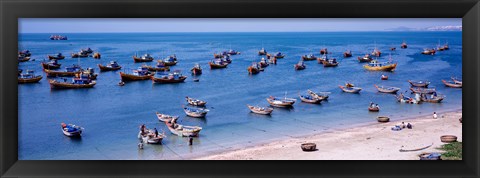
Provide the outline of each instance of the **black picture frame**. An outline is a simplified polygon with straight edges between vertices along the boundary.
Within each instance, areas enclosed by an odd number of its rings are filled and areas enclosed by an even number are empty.
[[[0,176],[5,177],[66,177],[70,176],[87,177],[146,177],[247,177],[317,177],[321,176],[336,177],[352,177],[356,176],[371,177],[395,176],[400,177],[479,177],[479,171],[479,104],[479,95],[480,23],[480,4],[478,0],[334,0],[303,0],[299,1],[289,0],[224,0],[203,0],[199,1],[187,0],[162,0],[158,1],[144,0],[140,1],[130,0],[121,1],[97,0],[40,0],[36,1],[26,0],[1,0],[0,5],[1,30],[0,45],[0,102]],[[463,89],[463,160],[459,161],[177,161],[28,161],[18,160],[18,147],[17,132],[18,124],[17,77],[17,61],[12,60],[17,57],[18,37],[18,18],[61,18],[67,18],[238,18],[462,18],[463,28],[463,79],[466,83]]]

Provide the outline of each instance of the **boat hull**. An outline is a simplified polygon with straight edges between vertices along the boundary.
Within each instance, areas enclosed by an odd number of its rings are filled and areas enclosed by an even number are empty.
[[[139,62],[152,62],[154,59],[153,58],[145,59],[140,58],[135,56],[133,56],[134,62],[138,63]]]
[[[275,101],[269,98],[267,98],[267,102],[272,106],[277,107],[282,107],[284,108],[289,107],[293,107],[293,105],[295,102],[296,101],[285,102],[279,103],[273,102]]]
[[[151,78],[154,74],[154,73],[147,75],[143,76],[139,76],[130,74],[125,74],[127,73],[120,72],[120,74],[122,81],[132,81],[143,80],[147,80],[151,79]]]
[[[61,64],[52,65],[52,64],[45,63],[41,63],[43,69],[59,69],[61,66]]]
[[[273,112],[273,108],[268,108],[264,110],[260,110],[257,108],[253,106],[249,105],[246,106],[251,110],[251,112],[258,114],[265,115],[269,115]]]
[[[445,86],[453,88],[462,88],[462,84],[458,83],[454,83],[456,82],[452,83],[448,82],[444,80],[442,80],[442,84],[443,82],[445,85]]]
[[[202,69],[194,68],[191,69],[193,75],[198,75],[202,74]]]
[[[104,66],[100,64],[98,64],[98,66],[100,69],[100,71],[114,71],[119,70],[123,67],[120,66],[116,67],[112,67]]]
[[[63,82],[59,82],[54,80],[51,80],[49,81],[51,89],[70,89],[87,88],[93,88],[95,86],[96,82],[94,81],[88,84],[75,84]]]
[[[378,91],[378,92],[385,93],[396,94],[400,89],[401,88],[392,87],[388,87],[392,89],[386,89],[385,87],[381,86],[374,85],[375,87]]]
[[[392,72],[396,69],[397,63],[393,63],[395,64],[385,65],[387,66],[375,67],[370,66],[367,64],[368,65],[364,65],[364,68],[371,71],[388,71]]]
[[[151,79],[153,82],[154,83],[180,83],[184,82],[187,77],[186,76],[182,76],[178,79],[174,79],[162,78],[157,78],[153,76],[152,75]]]
[[[19,78],[18,81],[19,84],[26,83],[36,83],[40,81],[43,77],[41,76],[35,76],[37,77],[27,79],[23,79]]]
[[[169,66],[161,67],[157,67],[147,66],[147,69],[150,71],[170,71],[170,67]]]
[[[48,55],[49,60],[61,60],[65,58],[65,56],[52,56]]]
[[[356,87],[352,87],[348,88],[343,86],[339,86],[342,90],[343,92],[352,93],[358,93],[363,89]]]
[[[209,62],[209,65],[211,69],[215,69],[226,68],[228,65],[228,63],[227,63],[223,65],[215,64],[211,62]]]
[[[76,76],[74,75],[79,74],[82,72],[80,71],[72,72],[56,71],[51,70],[47,69],[44,69],[44,73],[45,71],[48,77],[57,77],[72,76]]]

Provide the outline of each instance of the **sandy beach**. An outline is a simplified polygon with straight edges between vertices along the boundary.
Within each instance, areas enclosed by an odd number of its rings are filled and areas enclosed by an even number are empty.
[[[438,119],[433,119],[432,115],[422,116],[415,118],[393,121],[386,123],[376,123],[358,127],[322,133],[315,135],[284,140],[228,152],[196,158],[199,160],[419,160],[418,155],[427,152],[442,152],[436,148],[444,144],[440,140],[440,136],[445,135],[454,135],[458,137],[458,141],[462,141],[462,123],[458,122],[462,115],[462,110],[452,112],[438,113]],[[316,143],[318,151],[306,152],[301,150],[300,144],[310,142]],[[396,125],[400,125],[401,122],[413,124],[413,129],[403,129],[399,131],[392,131],[391,128]],[[400,152],[399,149],[412,150],[428,146],[433,145],[425,150],[406,152]]]

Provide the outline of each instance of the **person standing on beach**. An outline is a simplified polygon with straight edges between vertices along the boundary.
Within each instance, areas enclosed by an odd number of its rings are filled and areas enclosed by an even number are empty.
[[[437,115],[436,112],[434,112],[433,117],[435,119],[437,119]]]

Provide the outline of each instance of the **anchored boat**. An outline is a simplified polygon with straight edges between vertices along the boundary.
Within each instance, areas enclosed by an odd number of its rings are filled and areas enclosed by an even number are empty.
[[[20,72],[19,76],[18,77],[18,83],[35,83],[40,81],[43,77],[40,75],[35,75],[34,71],[32,70],[26,70],[26,73],[24,74]]]
[[[174,134],[178,136],[187,137],[195,137],[199,135],[199,133],[202,129],[202,127],[196,126],[188,126],[177,124],[176,121],[178,119],[173,119],[169,122],[166,121],[165,124],[172,134]]]
[[[122,67],[115,61],[110,61],[110,63],[105,66],[104,66],[100,64],[98,64],[98,65],[100,69],[100,71],[113,71],[120,70]]]
[[[154,83],[179,83],[184,82],[187,77],[187,76],[182,75],[180,70],[176,70],[172,73],[162,72],[158,72],[157,74],[152,76],[151,79],[153,82]]]
[[[200,65],[201,64],[196,63],[198,64],[195,64],[193,68],[192,67],[191,71],[193,75],[198,75],[202,74],[202,69]]]
[[[151,77],[156,73],[154,72],[149,72],[147,68],[142,66],[143,67],[139,67],[137,70],[133,70],[133,72],[132,74],[128,74],[123,72],[120,72],[121,80],[124,81],[128,81],[143,80],[147,80],[151,79]]]
[[[187,116],[198,118],[204,118],[208,112],[209,110],[207,109],[199,108],[183,107],[184,111],[185,112]]]
[[[69,124],[61,123],[61,128],[64,135],[70,137],[80,137],[84,129],[84,128],[73,124]]]
[[[54,55],[47,55],[50,60],[60,60],[65,58],[66,57],[61,54],[63,53],[58,53]]]
[[[206,105],[207,102],[205,101],[192,98],[191,98],[187,96],[186,95],[186,100],[190,105],[197,106],[202,106],[202,107]]]
[[[42,62],[41,64],[43,69],[59,69],[61,67],[61,63],[60,65],[56,59],[54,60],[52,60],[48,62]]]
[[[137,57],[136,53],[134,57],[133,55],[134,62],[150,62],[154,60],[154,58],[149,54],[144,54],[143,56],[139,57]]]
[[[378,87],[375,83],[374,85],[375,87],[379,92],[384,93],[389,93],[393,94],[397,93],[400,89],[401,88],[395,87],[379,86]]]
[[[364,68],[368,70],[375,71],[388,71],[392,72],[396,69],[397,63],[387,62],[378,62],[377,60],[373,60],[368,64],[364,65]]]

